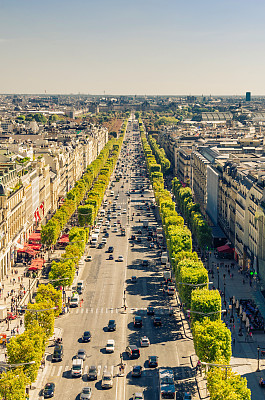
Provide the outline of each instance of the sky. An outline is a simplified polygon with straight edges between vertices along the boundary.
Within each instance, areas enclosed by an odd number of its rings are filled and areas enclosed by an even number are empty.
[[[43,93],[66,94],[72,93],[118,95],[243,95],[247,91],[251,91],[253,95],[265,95],[265,22],[265,0],[88,0],[0,0],[0,93]]]

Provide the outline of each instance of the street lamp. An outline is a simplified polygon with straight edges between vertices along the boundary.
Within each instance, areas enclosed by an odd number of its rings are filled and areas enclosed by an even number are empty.
[[[225,296],[226,292],[225,294],[226,288],[226,283],[224,281],[224,302],[225,300]]]
[[[258,361],[257,370],[255,371],[259,372],[260,370],[260,347],[258,344],[257,349],[257,363]]]
[[[217,271],[218,285],[218,291],[220,289],[219,284],[219,266],[217,266]]]

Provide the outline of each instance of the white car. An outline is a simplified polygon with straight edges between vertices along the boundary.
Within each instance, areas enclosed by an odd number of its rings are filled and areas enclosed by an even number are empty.
[[[123,209],[122,213],[125,214],[127,213],[127,210],[125,209]]]
[[[124,260],[124,257],[121,255],[118,256],[118,261],[121,262],[125,261]]]
[[[113,225],[113,227],[117,227],[117,222],[114,222]]]
[[[110,353],[114,352],[115,348],[115,341],[113,339],[109,339],[107,342],[106,347],[106,353]]]
[[[91,387],[84,387],[82,390],[81,394],[80,392],[80,400],[89,400],[91,399],[92,391]]]
[[[94,231],[95,234],[99,234],[100,233],[100,229],[99,228],[95,228]]]
[[[140,339],[140,343],[141,347],[149,347],[150,345],[150,339],[149,341],[148,337],[145,336]]]
[[[104,244],[108,243],[107,242],[107,239],[106,238],[102,238],[102,241],[100,241]]]
[[[110,225],[110,221],[107,220],[105,223],[106,226],[109,226]]]
[[[121,216],[121,212],[117,212],[117,216]]]

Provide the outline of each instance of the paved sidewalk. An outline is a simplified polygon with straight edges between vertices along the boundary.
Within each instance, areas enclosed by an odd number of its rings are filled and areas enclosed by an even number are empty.
[[[218,277],[217,266],[219,266],[219,287],[222,297],[222,310],[227,309],[227,315],[223,314],[221,317],[231,331],[233,344],[232,345],[232,355],[231,364],[236,366],[232,369],[248,379],[248,386],[251,390],[252,396],[255,400],[264,399],[264,390],[259,386],[258,382],[261,377],[265,378],[265,362],[261,359],[260,366],[261,371],[257,372],[258,361],[257,360],[257,347],[265,348],[265,336],[264,331],[254,332],[252,338],[248,336],[247,328],[236,311],[235,307],[231,307],[231,300],[234,295],[236,300],[250,299],[254,301],[258,307],[264,319],[265,317],[265,299],[260,291],[259,286],[255,279],[245,275],[241,270],[235,260],[221,260],[216,258],[211,253],[208,264],[206,262],[206,267],[213,270],[213,274],[209,272],[209,280],[214,284],[209,286],[218,289]],[[239,333],[242,326],[242,337]]]

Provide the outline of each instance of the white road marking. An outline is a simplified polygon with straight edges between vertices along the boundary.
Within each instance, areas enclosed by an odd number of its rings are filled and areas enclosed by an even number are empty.
[[[62,367],[63,366],[59,366],[58,372],[57,375],[59,377],[61,375]]]
[[[84,313],[84,309],[82,307],[81,310],[81,314]]]
[[[88,307],[86,310],[86,313],[88,313]]]
[[[51,371],[50,376],[54,376],[55,370],[55,366],[53,366]]]
[[[98,308],[96,308],[96,313],[98,313]]]

